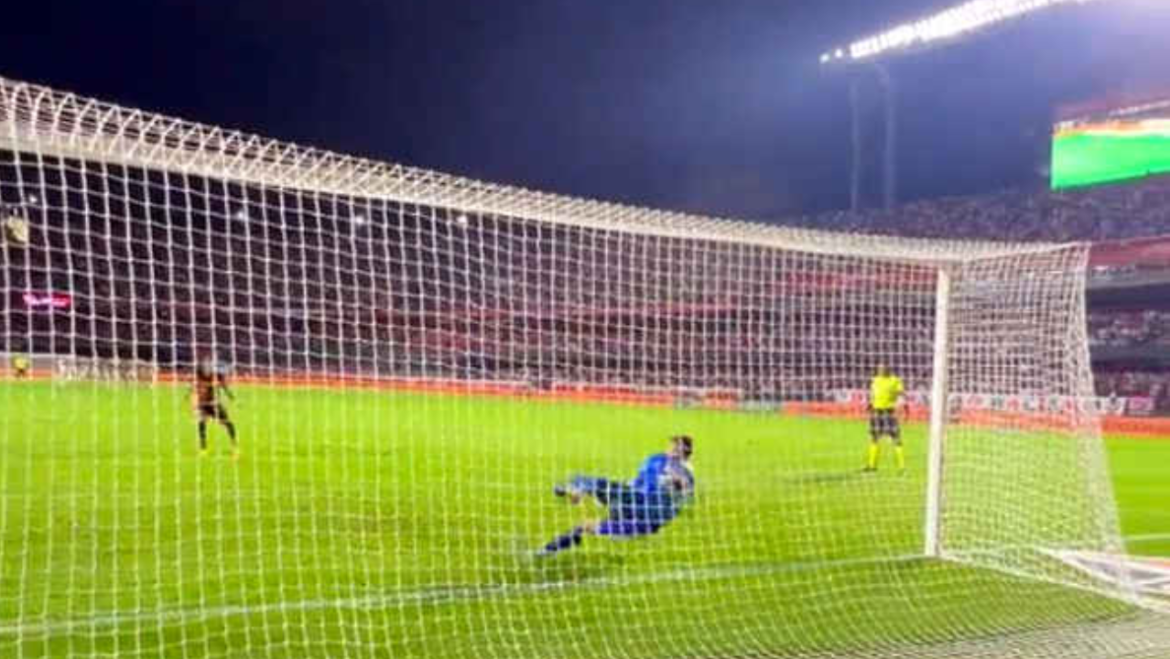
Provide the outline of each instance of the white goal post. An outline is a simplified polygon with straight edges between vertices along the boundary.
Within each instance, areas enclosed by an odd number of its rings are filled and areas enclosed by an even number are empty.
[[[934,559],[942,556],[942,522],[943,472],[946,428],[948,421],[949,397],[948,378],[949,337],[951,282],[950,269],[946,266],[938,267],[935,303],[935,322],[930,401],[927,464],[927,484],[924,541],[924,555]]]
[[[1088,245],[943,241],[821,232],[645,209],[542,193],[311,149],[0,78],[0,204],[20,214],[22,239],[3,244],[0,352],[51,358],[70,387],[12,378],[0,384],[0,656],[11,657],[803,657],[1153,657],[1170,651],[1170,623],[1145,574],[1125,557],[1093,389],[1084,318]],[[907,468],[898,474],[887,446],[876,474],[860,470],[870,437],[864,394],[879,363],[906,381],[908,408],[899,414]],[[633,477],[673,435],[694,436],[694,490],[679,498]],[[29,310],[11,302],[24,292],[68,293],[70,308]],[[226,375],[232,394],[209,393],[195,371]],[[223,451],[228,423],[243,453]],[[581,488],[600,505],[576,507]]]

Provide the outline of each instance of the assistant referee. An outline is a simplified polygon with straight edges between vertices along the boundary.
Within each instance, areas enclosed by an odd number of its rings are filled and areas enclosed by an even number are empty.
[[[26,379],[30,376],[31,366],[30,360],[24,355],[18,354],[11,357],[11,367],[14,379]]]
[[[880,454],[880,441],[883,436],[889,436],[895,448],[896,463],[900,472],[905,470],[905,462],[896,410],[904,390],[902,381],[883,364],[877,367],[876,373],[871,382],[869,409],[870,413],[869,430],[871,441],[868,450],[865,471],[876,471]]]

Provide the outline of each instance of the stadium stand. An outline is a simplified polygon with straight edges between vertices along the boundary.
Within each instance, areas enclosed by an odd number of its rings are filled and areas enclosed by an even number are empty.
[[[1170,235],[1170,177],[1160,176],[1136,183],[1057,192],[1015,190],[986,195],[937,199],[910,203],[888,211],[836,212],[799,218],[794,223],[810,227],[891,235],[937,238],[994,239],[1014,241],[1107,241]]]
[[[64,198],[49,181],[36,204],[24,204],[38,235],[28,250],[12,252],[8,271],[12,290],[70,293],[71,310],[33,310],[9,298],[9,335],[29,338],[14,350],[51,354],[65,344],[78,356],[143,360],[171,369],[187,368],[201,351],[213,346],[242,373],[304,372],[527,381],[539,387],[562,381],[608,382],[643,387],[715,387],[732,380],[711,364],[739,369],[747,333],[739,331],[736,301],[767,290],[726,291],[719,299],[702,299],[664,284],[656,307],[620,309],[621,292],[561,285],[552,280],[561,266],[623,269],[623,263],[592,263],[589,255],[564,253],[555,231],[510,218],[484,216],[457,223],[437,209],[413,207],[348,208],[344,199],[323,200],[329,207],[303,208],[281,203],[280,192],[237,189],[231,208],[211,195],[181,217],[165,216],[165,186],[147,176],[123,189],[106,189],[120,177],[90,177],[88,198]],[[1111,240],[1170,234],[1170,176],[1135,184],[1070,192],[1017,192],[919,202],[889,212],[837,213],[795,221],[820,228],[921,237],[1036,240]],[[1163,411],[1170,411],[1163,384],[1170,376],[1170,364],[1142,363],[1143,351],[1170,346],[1170,311],[1139,308],[1095,313],[1088,323],[1093,345],[1107,355],[1095,365],[1112,376],[1100,384],[1101,394],[1151,395]],[[783,391],[787,399],[816,400],[847,383],[824,380],[834,365],[817,364],[821,382],[803,382],[790,356],[831,353],[832,335],[798,339],[753,347],[759,392]],[[556,308],[512,308],[519,290],[551,287],[565,291]],[[1126,287],[1131,279],[1149,280],[1151,269],[1113,263],[1094,272],[1103,284]],[[477,261],[453,248],[479,239],[507,257]],[[31,193],[9,187],[2,202],[19,205]],[[705,355],[702,373],[689,367],[699,350]],[[929,327],[907,329],[929,341]],[[929,365],[903,365],[911,376]],[[1110,359],[1108,351],[1125,348],[1124,358]],[[358,224],[344,220],[360,212],[366,220]],[[250,217],[252,209],[268,209],[266,217]],[[286,259],[289,244],[304,252]],[[450,276],[467,267],[466,282]],[[298,299],[298,309],[280,306]]]
[[[1132,347],[1156,344],[1165,349],[1170,349],[1170,311],[1153,309],[1136,311],[1094,311],[1090,313],[1088,321],[1090,346],[1095,347]]]

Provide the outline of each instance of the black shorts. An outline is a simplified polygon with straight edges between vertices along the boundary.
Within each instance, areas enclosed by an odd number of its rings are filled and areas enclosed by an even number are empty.
[[[210,418],[222,421],[228,421],[229,419],[226,408],[222,405],[217,403],[201,403],[198,407],[198,413],[201,418]]]
[[[900,434],[900,428],[894,410],[872,410],[870,416],[870,433],[872,437],[889,436],[897,439]]]

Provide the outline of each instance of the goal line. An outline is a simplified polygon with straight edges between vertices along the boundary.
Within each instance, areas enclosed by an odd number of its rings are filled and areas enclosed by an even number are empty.
[[[200,620],[296,611],[381,608],[423,603],[446,603],[527,596],[570,588],[602,588],[660,584],[676,582],[700,582],[739,578],[762,577],[775,574],[807,572],[829,569],[900,564],[930,560],[920,554],[905,554],[897,556],[708,567],[659,571],[617,579],[605,576],[521,584],[503,584],[475,586],[447,586],[437,585],[352,598],[292,600],[250,606],[240,605],[148,611],[106,612],[70,619],[30,623],[0,624],[0,635],[56,635],[80,629],[111,628],[154,622],[169,625],[177,625]]]

